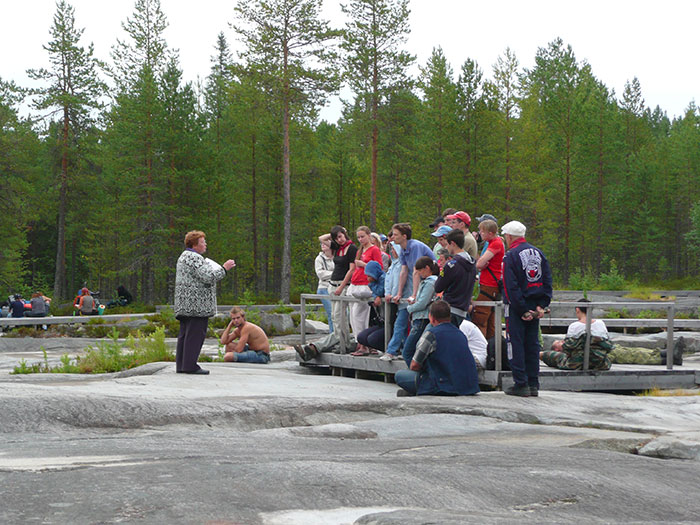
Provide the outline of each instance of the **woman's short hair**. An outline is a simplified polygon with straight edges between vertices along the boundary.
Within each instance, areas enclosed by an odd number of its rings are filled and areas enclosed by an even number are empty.
[[[198,230],[194,230],[187,233],[185,237],[185,244],[186,248],[192,248],[198,244],[200,238],[204,238],[206,236],[204,232]]]

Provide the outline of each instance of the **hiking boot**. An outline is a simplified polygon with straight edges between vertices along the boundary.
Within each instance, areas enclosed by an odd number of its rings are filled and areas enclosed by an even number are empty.
[[[539,393],[538,395],[539,388],[538,386],[534,386],[530,385],[529,388],[529,393],[530,397],[538,397]]]
[[[310,345],[293,345],[295,350],[301,359],[303,361],[307,361],[316,357],[317,353]]]
[[[523,397],[530,397],[530,387],[527,385],[513,385],[503,390],[505,394],[508,395]]]
[[[685,338],[680,336],[674,346],[673,353],[673,365],[682,365],[683,361],[683,355],[686,349],[687,344],[686,343]]]
[[[676,342],[673,349],[673,364],[679,366],[683,364],[683,354],[687,345],[685,339],[681,336]],[[662,364],[666,364],[666,360],[667,354],[666,350],[662,350],[660,353]]]

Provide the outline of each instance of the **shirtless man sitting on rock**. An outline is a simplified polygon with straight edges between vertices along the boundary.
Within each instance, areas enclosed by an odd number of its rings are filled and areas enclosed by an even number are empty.
[[[245,318],[245,311],[241,308],[236,306],[232,308],[230,312],[231,320],[221,336],[221,344],[225,346],[225,351],[224,360],[228,362],[240,362],[265,364],[269,362],[270,358],[270,353],[269,341],[265,333],[262,328],[250,322],[247,322]]]

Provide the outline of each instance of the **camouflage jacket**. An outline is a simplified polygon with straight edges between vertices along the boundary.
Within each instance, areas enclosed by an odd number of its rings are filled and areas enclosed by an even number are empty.
[[[613,349],[613,344],[609,339],[605,338],[591,336],[589,359],[589,369],[594,370],[608,370],[611,366],[611,361],[607,354]],[[562,351],[569,356],[568,362],[571,364],[576,363],[581,363],[580,369],[583,366],[586,335],[585,333],[578,337],[567,337],[564,342]]]

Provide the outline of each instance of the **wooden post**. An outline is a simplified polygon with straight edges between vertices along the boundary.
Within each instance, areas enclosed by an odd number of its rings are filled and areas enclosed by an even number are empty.
[[[306,304],[306,298],[302,295],[300,299],[300,320],[301,328],[300,326],[301,340],[301,345],[305,345],[306,341],[305,326],[306,314],[305,310]]]
[[[589,304],[586,311],[586,337],[584,350],[584,354],[583,369],[584,371],[589,369],[590,351],[591,331],[591,318],[593,311],[593,307]]]
[[[388,301],[384,301],[384,336],[385,352],[388,347],[390,336],[392,333],[392,328],[390,318],[390,305]]]
[[[501,356],[502,350],[501,346],[502,340],[502,312],[503,302],[499,300],[494,307],[495,312],[494,323],[495,351],[495,371],[502,371],[502,360]]]
[[[674,333],[674,321],[675,311],[674,304],[672,304],[667,307],[667,333],[666,354],[667,352],[666,361],[666,368],[672,371],[673,367]]]

